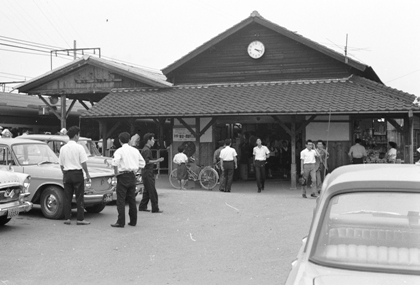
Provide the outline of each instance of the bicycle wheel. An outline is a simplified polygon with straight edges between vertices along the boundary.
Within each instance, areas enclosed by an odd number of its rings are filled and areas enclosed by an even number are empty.
[[[169,181],[173,188],[178,189],[180,189],[179,180],[178,182],[177,175],[177,170],[175,167],[171,173],[169,177]]]
[[[204,189],[211,190],[217,185],[218,178],[219,178],[218,174],[216,170],[210,167],[206,167],[202,169],[199,174],[199,178],[200,184]]]

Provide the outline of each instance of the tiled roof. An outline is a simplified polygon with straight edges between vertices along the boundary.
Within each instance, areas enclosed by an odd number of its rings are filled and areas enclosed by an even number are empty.
[[[115,89],[87,112],[83,116],[89,118],[112,117],[180,117],[263,114],[269,115],[296,114],[314,114],[331,113],[335,114],[405,112],[412,109],[420,112],[420,108],[414,105],[415,96],[354,75],[348,78],[338,79],[308,80],[255,83],[174,86],[170,88],[140,89],[133,90],[121,89]]]

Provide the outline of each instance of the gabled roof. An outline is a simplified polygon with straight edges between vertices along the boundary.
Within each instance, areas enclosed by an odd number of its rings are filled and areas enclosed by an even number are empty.
[[[331,57],[356,69],[366,73],[369,78],[373,80],[381,83],[379,78],[371,67],[361,63],[313,41],[287,29],[265,19],[255,10],[248,18],[210,40],[173,63],[162,70],[163,74],[167,75],[213,46],[237,32],[247,26],[253,23],[257,23],[278,33],[289,38]]]
[[[265,82],[175,86],[171,88],[159,89],[137,89],[133,90],[119,89],[114,90],[82,116],[88,118],[96,118],[163,117],[232,116],[237,115],[297,115],[326,114],[330,112],[334,114],[402,113],[406,113],[410,110],[420,113],[420,108],[413,104],[415,96],[383,85],[361,77],[353,75],[347,78],[335,79]]]
[[[106,69],[122,75],[126,77],[149,85],[155,87],[160,87],[162,88],[171,86],[171,84],[166,81],[166,77],[162,74],[158,72],[154,72],[144,69],[127,65],[121,63],[100,58],[86,55],[67,64],[63,65],[48,72],[25,82],[15,87],[19,92],[26,93],[35,88],[46,83],[63,76],[87,64]]]

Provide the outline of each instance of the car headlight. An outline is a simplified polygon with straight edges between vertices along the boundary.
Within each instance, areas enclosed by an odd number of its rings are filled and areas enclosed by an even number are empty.
[[[85,180],[85,189],[91,188],[92,186],[91,180]]]
[[[24,191],[25,192],[29,192],[29,189],[31,178],[29,175],[24,181],[23,183]]]

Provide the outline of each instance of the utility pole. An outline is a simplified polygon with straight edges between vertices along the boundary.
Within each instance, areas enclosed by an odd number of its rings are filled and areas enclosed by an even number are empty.
[[[60,52],[62,52],[66,53],[67,56],[70,56],[70,53],[73,52],[73,57],[75,61],[77,58],[77,52],[80,51],[81,51],[82,55],[84,55],[84,51],[88,51],[89,50],[93,51],[93,54],[96,54],[96,51],[98,51],[99,58],[101,58],[101,48],[77,48],[76,45],[76,40],[74,40],[74,48],[70,49],[56,50],[50,50],[50,63],[51,71],[53,68],[52,62],[53,54],[55,54],[55,56],[59,55]]]
[[[348,34],[346,34],[346,43],[344,51],[345,51],[345,62],[347,65],[348,61],[347,53],[348,41]]]

